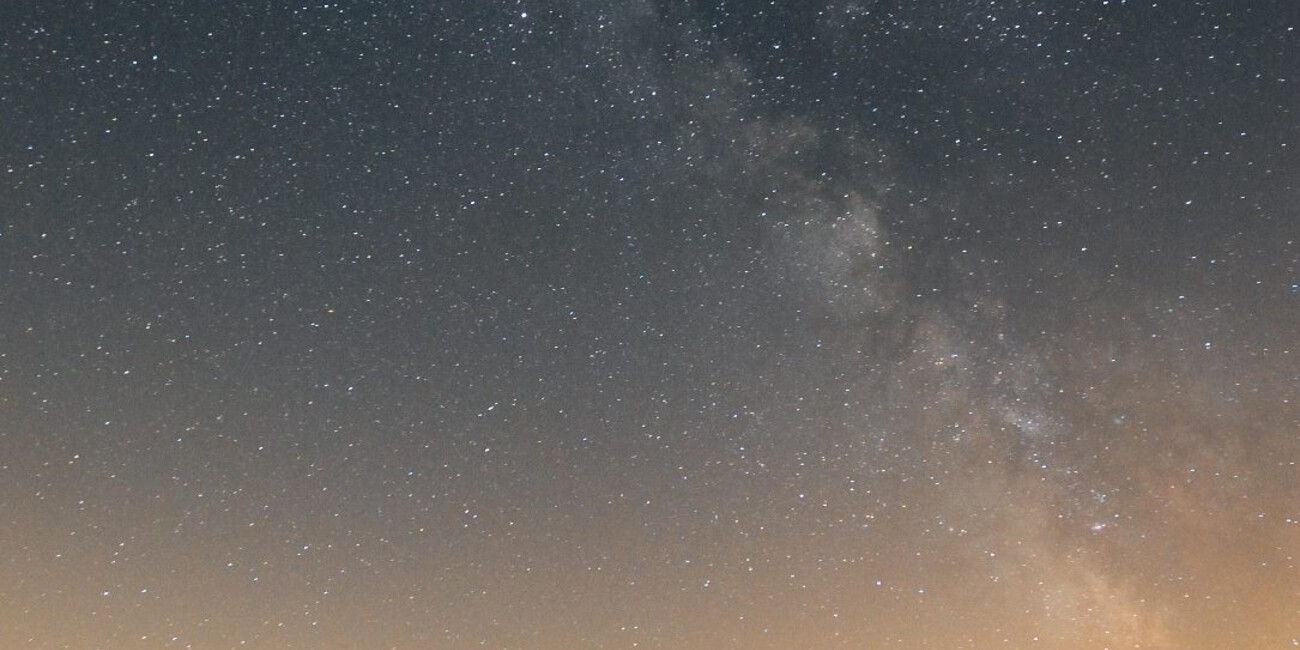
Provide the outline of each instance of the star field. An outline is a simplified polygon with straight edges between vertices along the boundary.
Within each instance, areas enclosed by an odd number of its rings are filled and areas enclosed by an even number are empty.
[[[52,649],[873,648],[1282,648],[1300,643],[1300,16],[1288,2],[680,2],[676,1],[415,3],[362,1],[303,5],[155,2],[24,3],[0,22],[0,516],[0,648]]]

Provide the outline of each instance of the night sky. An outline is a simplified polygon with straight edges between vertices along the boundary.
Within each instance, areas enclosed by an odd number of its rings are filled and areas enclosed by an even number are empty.
[[[13,0],[0,15],[0,648],[288,650],[1002,648],[1279,648],[1300,646],[1300,9],[1291,1],[690,2],[685,0],[277,3]]]

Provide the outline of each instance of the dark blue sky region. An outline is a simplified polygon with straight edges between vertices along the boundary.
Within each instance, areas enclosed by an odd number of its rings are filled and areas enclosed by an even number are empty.
[[[1300,19],[1288,2],[617,2],[27,3],[0,20],[0,522],[0,646],[7,648],[377,649],[546,648],[1277,648],[1300,644],[1300,213]]]

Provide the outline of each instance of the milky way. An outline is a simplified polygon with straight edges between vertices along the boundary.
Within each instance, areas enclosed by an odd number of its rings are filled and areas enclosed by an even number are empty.
[[[0,648],[382,649],[535,648],[1279,648],[1300,645],[1300,27],[1289,2],[646,2],[523,2],[460,3],[26,3],[0,24],[0,638]]]

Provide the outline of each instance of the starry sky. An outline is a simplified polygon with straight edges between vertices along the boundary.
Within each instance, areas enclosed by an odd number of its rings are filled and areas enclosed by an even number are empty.
[[[1300,645],[1300,17],[1292,2],[992,0],[780,2],[675,0],[289,3],[84,0],[10,3],[0,27],[0,647],[8,649],[366,649],[1280,648]]]

